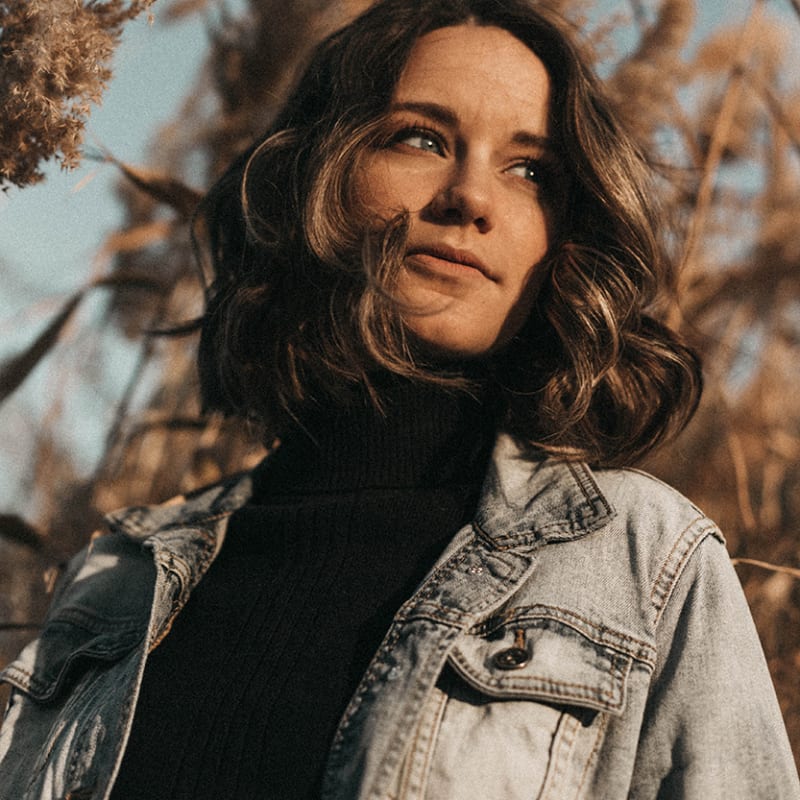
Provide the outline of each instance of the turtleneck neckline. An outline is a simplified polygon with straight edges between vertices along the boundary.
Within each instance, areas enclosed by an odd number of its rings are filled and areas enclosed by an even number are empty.
[[[345,407],[319,407],[285,435],[277,449],[255,470],[254,503],[264,502],[275,496],[355,491],[366,489],[432,487],[473,483],[481,480],[493,443],[498,422],[497,403],[490,391],[484,389],[471,393],[415,383],[396,377],[382,391],[383,411],[377,410],[369,400],[362,399]]]

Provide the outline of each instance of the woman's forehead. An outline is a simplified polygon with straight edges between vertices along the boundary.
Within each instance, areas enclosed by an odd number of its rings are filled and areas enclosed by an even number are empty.
[[[543,136],[548,128],[550,97],[550,76],[539,57],[511,33],[499,27],[464,24],[434,30],[420,37],[414,45],[394,90],[393,105],[416,102],[438,104],[475,115],[501,117],[511,125]]]

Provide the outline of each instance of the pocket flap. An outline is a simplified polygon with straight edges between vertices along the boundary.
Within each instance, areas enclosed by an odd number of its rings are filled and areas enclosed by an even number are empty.
[[[91,549],[82,553],[72,561],[66,572],[55,603],[49,614],[39,637],[26,646],[20,655],[0,673],[0,680],[8,682],[37,701],[46,702],[56,698],[67,684],[92,662],[111,662],[120,658],[136,646],[146,634],[150,615],[155,569],[151,558],[136,547],[110,536],[99,539]]]
[[[603,641],[602,635],[595,638],[563,619],[563,612],[548,613],[546,608],[538,607],[534,610],[517,609],[504,615],[501,620],[490,620],[460,639],[449,656],[450,665],[467,683],[488,696],[500,699],[531,699],[555,704],[578,706],[619,714],[624,710],[627,678],[633,661],[632,655]]]
[[[132,649],[142,638],[145,632],[140,629],[119,629],[115,631],[95,631],[88,627],[80,627],[67,622],[55,621],[47,624],[40,637],[27,645],[16,659],[0,672],[0,680],[10,683],[39,702],[47,702],[57,697],[70,680],[91,662],[109,662],[116,661]]]

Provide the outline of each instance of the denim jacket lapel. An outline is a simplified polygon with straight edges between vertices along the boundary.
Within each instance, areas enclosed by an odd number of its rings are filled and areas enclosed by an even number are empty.
[[[416,593],[403,605],[345,713],[333,743],[326,772],[322,796],[327,800],[350,798],[381,798],[388,795],[427,695],[432,690],[459,635],[490,616],[510,598],[535,570],[538,551],[545,543],[579,538],[605,525],[614,513],[584,466],[542,461],[533,467],[509,437],[499,437],[474,523],[459,532]]]

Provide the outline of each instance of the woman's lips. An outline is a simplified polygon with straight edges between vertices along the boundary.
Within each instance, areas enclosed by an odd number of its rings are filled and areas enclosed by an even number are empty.
[[[408,251],[408,257],[412,259],[425,270],[429,270],[439,274],[443,272],[447,274],[479,275],[490,280],[495,280],[488,268],[477,256],[470,251],[438,245],[415,247]]]

